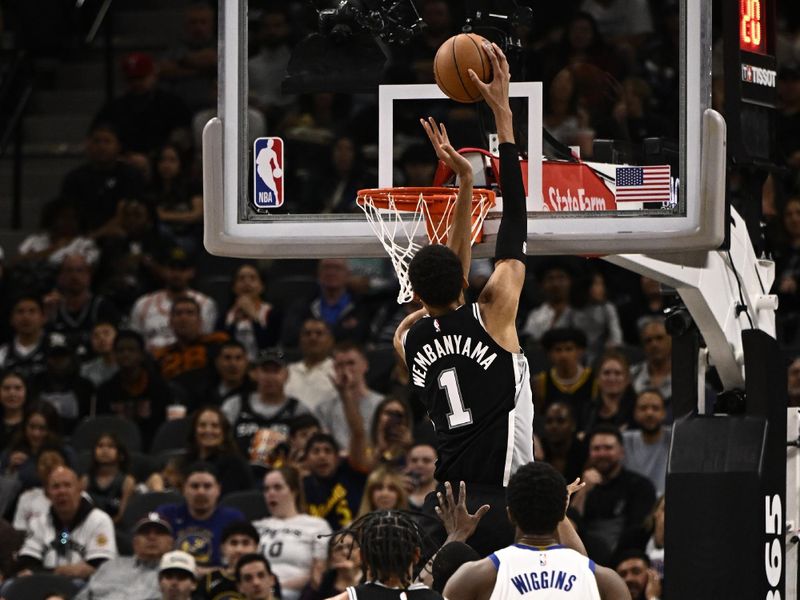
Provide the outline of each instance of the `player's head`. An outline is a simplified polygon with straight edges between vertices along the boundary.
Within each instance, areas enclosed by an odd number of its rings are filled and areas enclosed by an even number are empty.
[[[417,297],[428,307],[443,308],[459,300],[462,290],[466,284],[461,263],[457,255],[449,248],[440,244],[434,244],[424,247],[414,256],[409,265],[409,279],[413,290]]]
[[[520,467],[511,478],[507,490],[507,508],[510,520],[522,533],[532,535],[548,535],[553,534],[559,522],[563,519],[566,507],[567,496],[566,483],[562,475],[549,464],[542,462],[532,462]]]
[[[407,586],[411,583],[413,565],[419,560],[422,543],[422,536],[416,523],[407,515],[398,511],[376,511],[366,515],[352,524],[350,529],[357,533],[358,543],[361,549],[362,566],[366,569],[368,579],[385,582],[394,577],[399,578],[403,586]]]

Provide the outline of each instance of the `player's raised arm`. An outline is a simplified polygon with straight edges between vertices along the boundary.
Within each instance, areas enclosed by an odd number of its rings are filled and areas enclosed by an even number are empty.
[[[460,259],[464,273],[464,278],[468,278],[471,259],[471,220],[473,181],[474,177],[472,167],[468,160],[454,149],[450,143],[445,125],[437,122],[430,116],[427,120],[419,119],[429,138],[438,158],[448,166],[457,175],[459,182],[459,189],[453,213],[453,220],[446,244]]]
[[[503,199],[502,217],[497,236],[495,255],[496,261],[494,271],[479,297],[480,308],[487,330],[500,345],[511,352],[518,352],[520,348],[515,323],[519,300],[525,278],[527,223],[526,200],[520,167],[518,151],[514,140],[512,114],[509,102],[509,67],[505,55],[496,44],[485,44],[484,48],[493,68],[493,80],[487,84],[483,83],[471,69],[470,76],[494,114],[500,146],[500,180]],[[529,157],[535,161],[540,157]]]

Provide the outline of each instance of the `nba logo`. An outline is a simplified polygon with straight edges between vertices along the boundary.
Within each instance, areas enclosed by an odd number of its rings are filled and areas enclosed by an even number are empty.
[[[276,208],[282,206],[284,201],[283,178],[283,154],[284,144],[282,139],[278,137],[262,137],[255,140],[253,152],[254,162],[253,174],[254,180],[254,204],[256,208]]]

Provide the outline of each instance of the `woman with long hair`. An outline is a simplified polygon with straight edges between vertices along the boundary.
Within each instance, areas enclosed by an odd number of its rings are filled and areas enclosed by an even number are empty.
[[[279,341],[280,329],[280,318],[272,305],[264,301],[262,296],[265,288],[262,276],[255,264],[247,262],[240,265],[235,271],[232,283],[233,300],[224,318],[223,327],[231,337],[242,343],[251,362],[255,361],[260,351],[276,345]]]
[[[603,355],[598,364],[596,379],[597,385],[597,394],[587,406],[579,425],[581,431],[589,432],[597,425],[603,423],[611,424],[623,430],[627,428],[633,424],[633,410],[635,402],[635,394],[630,382],[630,367],[627,359],[621,352],[609,351]]]
[[[150,192],[155,205],[160,223],[188,252],[194,252],[199,245],[203,215],[203,200],[200,188],[190,180],[187,174],[187,162],[184,155],[177,146],[167,143],[160,148],[155,161],[153,182]]]
[[[347,588],[357,585],[361,582],[363,576],[360,558],[360,549],[355,534],[349,531],[344,531],[330,536],[328,546],[327,569],[323,574],[318,588],[307,586],[302,595],[300,600],[324,600],[345,592]]]
[[[115,523],[119,523],[123,515],[129,499],[133,493],[136,483],[135,479],[130,473],[130,456],[126,447],[114,433],[104,432],[97,437],[93,447],[88,473],[81,478],[82,487],[91,497],[94,505],[109,514]]]
[[[378,510],[407,510],[409,506],[408,497],[403,478],[396,472],[382,465],[371,472],[367,480],[357,519],[370,512]]]
[[[191,418],[185,456],[183,460],[183,465],[190,465],[198,461],[205,461],[214,465],[218,473],[222,496],[231,492],[253,489],[253,478],[248,464],[240,455],[233,437],[230,423],[218,407],[206,406],[194,412]]]
[[[12,370],[3,372],[0,376],[0,415],[2,419],[2,436],[0,436],[0,449],[4,449],[10,442],[16,433],[21,430],[27,401],[27,385],[21,374]]]
[[[271,471],[264,477],[264,496],[271,516],[253,522],[260,535],[259,550],[268,558],[274,573],[281,582],[282,600],[298,600],[303,589],[308,585],[319,587],[327,555],[327,545],[323,538],[331,534],[330,526],[324,519],[306,514],[305,501],[299,471],[290,467],[282,467]]]

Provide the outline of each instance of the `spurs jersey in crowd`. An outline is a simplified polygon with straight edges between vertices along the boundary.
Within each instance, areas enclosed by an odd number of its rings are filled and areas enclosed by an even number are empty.
[[[505,600],[523,597],[533,600],[601,600],[594,572],[595,564],[592,560],[576,551],[561,545],[555,545],[539,548],[518,544],[514,544],[489,555],[497,570],[497,577],[490,600]]]
[[[404,340],[405,358],[412,383],[418,390],[436,430],[438,457],[435,478],[440,482],[461,481],[506,487],[512,473],[520,466],[533,460],[532,430],[533,426],[533,410],[528,363],[523,354],[509,352],[496,343],[484,328],[478,304],[466,304],[443,316],[422,318],[409,329]]]

